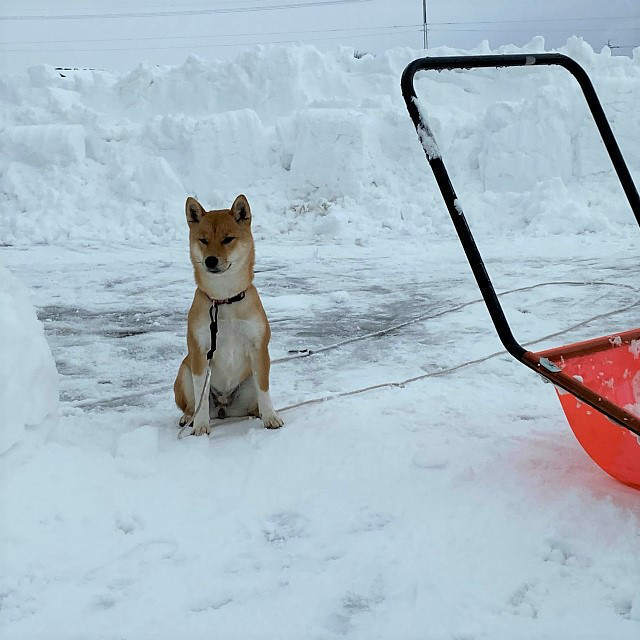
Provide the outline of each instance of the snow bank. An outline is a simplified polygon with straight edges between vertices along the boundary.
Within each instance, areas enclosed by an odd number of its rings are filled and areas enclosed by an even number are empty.
[[[39,425],[47,416],[56,413],[58,401],[58,378],[53,358],[45,337],[42,325],[37,318],[26,289],[4,266],[0,264],[0,354],[0,441],[0,454],[20,440],[26,426]]]
[[[184,234],[182,208],[186,194],[195,194],[211,207],[229,204],[238,192],[246,192],[253,202],[258,228],[268,233],[293,231],[339,237],[347,225],[358,235],[389,229],[429,232],[449,225],[403,103],[398,80],[405,65],[422,52],[403,48],[357,58],[349,48],[323,54],[311,46],[258,47],[231,60],[207,62],[191,56],[179,67],[154,67],[143,64],[124,76],[101,71],[56,72],[52,67],[34,67],[27,74],[0,79],[0,133],[4,150],[0,157],[0,241],[15,244],[90,239],[165,241]],[[633,221],[574,80],[562,69],[532,68],[420,75],[416,87],[426,106],[435,136],[466,207],[487,229],[542,234],[607,230],[621,233]],[[607,49],[597,54],[575,37],[562,50],[583,64],[593,79],[632,170],[640,170],[640,57],[612,57]],[[507,47],[497,52],[545,50],[539,37],[523,48]],[[434,55],[461,53],[445,48],[433,51]],[[485,44],[476,53],[491,52]]]

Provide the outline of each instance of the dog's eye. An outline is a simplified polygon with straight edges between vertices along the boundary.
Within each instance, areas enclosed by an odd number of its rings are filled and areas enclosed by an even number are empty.
[[[223,244],[228,244],[232,242],[235,238],[236,237],[226,236],[222,241]]]
[[[205,238],[200,238],[199,240],[203,245],[207,246],[209,243],[207,239]]]

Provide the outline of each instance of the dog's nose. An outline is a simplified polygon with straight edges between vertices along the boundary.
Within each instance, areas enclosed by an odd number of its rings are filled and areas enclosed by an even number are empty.
[[[205,260],[205,266],[209,269],[213,269],[217,267],[218,263],[219,262],[217,257],[213,256],[208,256]]]

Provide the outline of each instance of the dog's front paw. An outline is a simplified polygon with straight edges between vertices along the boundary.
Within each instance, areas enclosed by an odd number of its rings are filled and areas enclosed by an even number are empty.
[[[194,424],[191,435],[199,436],[202,435],[208,435],[210,432],[210,426],[208,422],[203,424]]]
[[[181,417],[179,421],[179,427],[183,427],[188,424],[191,423],[192,419],[193,419],[191,415],[184,413]]]
[[[275,412],[271,412],[262,416],[263,423],[266,428],[271,429],[276,429],[282,427],[284,423],[282,419]]]

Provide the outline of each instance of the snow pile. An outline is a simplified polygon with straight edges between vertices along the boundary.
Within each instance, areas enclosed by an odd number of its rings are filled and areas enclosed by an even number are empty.
[[[184,235],[182,209],[186,194],[195,194],[211,207],[227,205],[241,191],[253,202],[258,228],[268,233],[292,231],[338,237],[348,224],[361,236],[388,229],[427,232],[449,225],[400,95],[399,80],[404,66],[422,52],[403,48],[357,58],[349,48],[325,54],[310,46],[258,47],[230,61],[207,62],[191,56],[179,67],[153,67],[143,64],[123,76],[102,71],[58,72],[51,67],[33,67],[27,74],[0,79],[0,129],[3,151],[0,155],[0,188],[4,196],[0,211],[0,239],[6,243],[62,242],[77,239],[131,239],[162,241]],[[564,70],[539,67],[420,75],[415,83],[431,120],[432,128],[468,213],[472,210],[487,230],[528,232],[538,234],[599,231],[602,227],[621,234],[632,219],[577,86]],[[609,50],[597,54],[575,37],[562,50],[583,64],[594,81],[632,171],[639,169],[640,127],[640,57],[611,57]],[[539,37],[523,48],[505,47],[497,52],[545,50]],[[444,48],[432,51],[435,56],[462,52]],[[487,45],[474,53],[491,53]]]
[[[0,264],[0,354],[0,447],[1,454],[21,439],[26,426],[38,425],[48,416],[56,412],[58,403],[58,380],[56,368],[40,322],[37,318],[25,288],[4,266]]]

